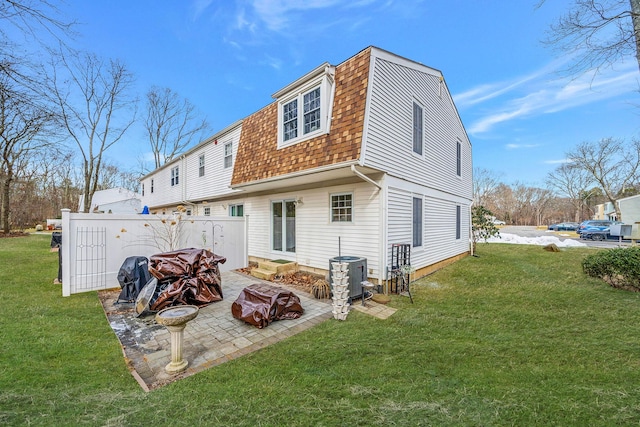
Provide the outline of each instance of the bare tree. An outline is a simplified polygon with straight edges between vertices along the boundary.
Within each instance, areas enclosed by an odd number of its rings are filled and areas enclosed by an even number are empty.
[[[105,163],[102,168],[99,180],[98,189],[101,190],[117,187],[121,187],[136,192],[139,190],[139,174],[122,170],[116,165]]]
[[[64,48],[68,38],[74,36],[73,28],[76,22],[68,22],[60,18],[60,12],[55,3],[47,0],[0,0],[0,74],[4,74],[22,85],[30,84],[35,87],[39,86],[40,80],[33,74],[34,64],[39,62],[48,43],[54,43]]]
[[[155,169],[172,160],[174,156],[187,148],[198,135],[207,130],[209,126],[206,120],[197,118],[195,108],[187,99],[183,99],[169,88],[152,87],[147,93],[147,105],[145,127],[154,157]]]
[[[640,0],[574,0],[572,8],[551,26],[549,34],[545,42],[565,53],[577,54],[576,59],[568,70],[573,74],[578,74],[587,70],[598,70],[602,67],[606,67],[634,55],[640,68]],[[538,5],[542,5],[546,0],[541,0]]]
[[[588,187],[594,183],[593,177],[584,169],[573,163],[563,163],[552,172],[548,173],[546,179],[546,183],[549,189],[553,190],[557,194],[569,200],[574,209],[574,221],[578,222],[582,219],[580,216],[583,211],[584,199],[584,194],[586,194]]]
[[[19,31],[19,33],[36,37],[40,29],[44,30],[55,39],[60,41],[69,34],[74,23],[72,22],[66,22],[58,17],[60,12],[56,5],[52,2],[47,0],[4,0],[0,2],[0,19],[6,26],[0,27],[0,34],[5,40],[9,37],[5,28],[13,27]]]
[[[57,144],[39,152],[32,158],[31,169],[35,171],[37,181],[36,194],[33,195],[33,199],[38,205],[43,214],[38,218],[42,221],[46,218],[56,218],[60,216],[62,208],[76,208],[81,193],[80,186],[81,181],[76,164],[74,154],[62,144]]]
[[[635,185],[640,171],[640,140],[635,139],[629,144],[625,144],[623,141],[611,138],[606,138],[596,142],[584,142],[580,144],[572,151],[566,154],[575,166],[586,171],[602,191],[607,200],[612,203],[616,211],[617,220],[622,220],[617,202],[617,194],[623,193],[626,188]]]
[[[488,202],[488,198],[493,194],[500,183],[499,174],[483,168],[474,168],[473,175],[473,201],[476,206],[485,206]]]
[[[513,189],[508,185],[504,183],[501,183],[496,186],[491,198],[487,202],[485,206],[488,210],[492,211],[498,218],[503,220],[508,224],[514,223],[515,217],[517,210],[517,202],[515,198]]]
[[[82,54],[74,55],[68,58],[62,53],[60,59],[66,78],[59,76],[55,63],[52,69],[53,75],[52,80],[53,96],[62,113],[63,126],[71,139],[78,147],[82,157],[84,206],[83,211],[88,212],[94,193],[98,188],[104,153],[119,141],[135,120],[135,100],[130,95],[130,90],[133,83],[133,76],[121,62],[114,60],[104,61],[92,54]]]
[[[0,169],[2,173],[2,227],[5,234],[9,233],[11,229],[10,216],[10,203],[13,183],[21,171],[25,171],[31,155],[35,151],[41,149],[51,143],[45,138],[54,115],[40,101],[37,94],[24,88],[18,87],[12,78],[7,74],[0,74]]]

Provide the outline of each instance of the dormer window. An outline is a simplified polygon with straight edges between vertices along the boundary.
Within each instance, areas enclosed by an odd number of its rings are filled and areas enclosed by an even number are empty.
[[[297,98],[288,103],[283,106],[283,141],[287,141],[296,138],[298,135],[298,123],[297,102]]]
[[[282,148],[329,132],[332,103],[334,88],[334,79],[335,67],[325,64],[273,95],[278,101],[278,148]]]
[[[320,93],[320,89],[319,87],[303,95],[304,107],[304,134],[309,133],[320,128],[320,109],[321,111],[320,102],[321,98]]]

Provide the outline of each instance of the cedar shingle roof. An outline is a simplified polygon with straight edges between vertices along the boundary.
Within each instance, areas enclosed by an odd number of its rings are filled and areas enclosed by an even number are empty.
[[[277,101],[244,119],[231,184],[237,185],[343,162],[357,160],[360,155],[366,103],[371,48],[369,47],[336,67],[335,74],[335,90],[330,133],[278,150],[277,145],[278,108]]]

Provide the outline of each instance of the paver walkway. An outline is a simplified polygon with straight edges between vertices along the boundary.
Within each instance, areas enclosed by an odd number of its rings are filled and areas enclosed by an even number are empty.
[[[184,331],[183,348],[183,358],[190,362],[187,370],[177,375],[170,375],[165,372],[165,366],[170,362],[171,356],[170,334],[165,327],[156,323],[154,314],[136,318],[132,303],[114,304],[121,290],[103,291],[100,295],[108,321],[121,343],[125,358],[132,373],[143,389],[148,390],[153,389],[265,347],[307,329],[333,317],[331,300],[318,300],[305,292],[235,272],[223,272],[222,277],[222,288],[224,299],[201,308],[197,317],[188,323]],[[252,283],[266,283],[293,291],[300,299],[304,313],[299,319],[275,321],[262,330],[232,317],[231,306],[243,289]],[[369,301],[364,308],[356,301],[352,307],[380,318],[386,318],[396,310]]]

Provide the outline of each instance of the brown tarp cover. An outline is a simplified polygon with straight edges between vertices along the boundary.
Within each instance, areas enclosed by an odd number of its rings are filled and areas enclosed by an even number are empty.
[[[150,258],[149,271],[161,283],[171,282],[166,287],[151,304],[150,309],[154,311],[158,311],[164,308],[177,305],[192,305],[203,306],[223,299],[221,284],[221,276],[217,264],[226,262],[226,258],[215,254],[205,249],[188,248],[154,255]]]
[[[244,288],[236,300],[232,303],[232,313],[233,317],[244,321],[259,328],[266,327],[270,323],[276,320],[291,319],[295,319],[300,317],[304,311],[300,303],[300,299],[293,293],[280,288],[264,284],[253,284]]]

